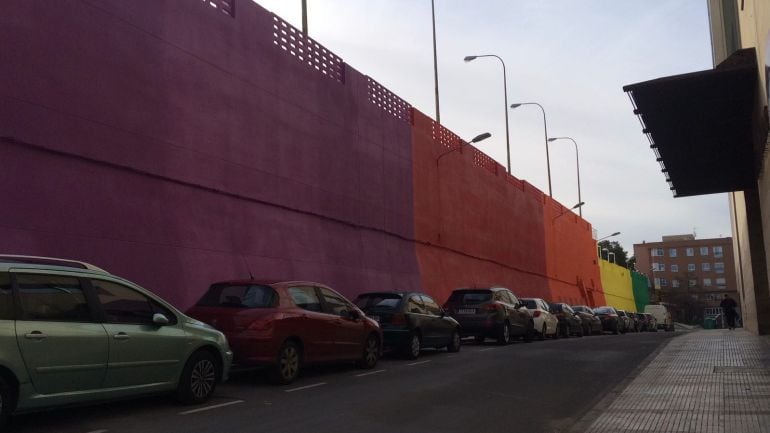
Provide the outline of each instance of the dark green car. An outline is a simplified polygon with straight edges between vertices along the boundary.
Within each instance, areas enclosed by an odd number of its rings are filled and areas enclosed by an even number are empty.
[[[226,379],[232,359],[232,353],[223,334],[207,325],[186,316],[154,294],[130,282],[86,263],[58,259],[18,256],[0,256],[0,424],[12,413],[156,393],[174,393],[183,403],[202,403],[211,396],[218,382]]]

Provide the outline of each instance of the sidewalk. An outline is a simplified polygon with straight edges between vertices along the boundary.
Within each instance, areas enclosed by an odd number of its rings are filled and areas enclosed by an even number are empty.
[[[758,337],[742,330],[700,330],[683,334],[671,340],[607,407],[603,409],[586,431],[592,433],[651,433],[655,432],[732,433],[770,433],[770,345],[767,337]]]

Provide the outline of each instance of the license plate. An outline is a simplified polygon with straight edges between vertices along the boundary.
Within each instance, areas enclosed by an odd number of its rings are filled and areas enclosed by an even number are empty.
[[[368,316],[372,319],[378,322],[380,322],[380,317],[378,316]]]
[[[461,314],[476,314],[476,309],[458,309],[458,313]]]

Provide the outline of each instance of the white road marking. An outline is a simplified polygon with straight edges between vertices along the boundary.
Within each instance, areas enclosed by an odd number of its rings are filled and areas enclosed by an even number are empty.
[[[324,382],[314,384],[300,387],[285,390],[286,393],[293,392],[303,390],[320,386],[326,385],[326,383]]]
[[[191,410],[180,412],[179,415],[187,415],[191,414],[210,410],[228,406],[245,402],[242,400],[237,400],[224,403],[203,407]]]
[[[96,430],[88,432],[86,433],[105,433],[109,431],[106,429],[98,429],[100,430]]]
[[[487,348],[478,350],[479,352],[483,352],[495,349],[493,348],[489,347],[491,348]]]
[[[407,364],[407,366],[413,366],[422,364],[429,363],[432,361],[430,360],[424,360],[426,361],[421,361]]]
[[[360,374],[355,375],[355,377],[363,377],[380,373],[387,371],[385,369],[381,369],[381,370],[374,371]]]

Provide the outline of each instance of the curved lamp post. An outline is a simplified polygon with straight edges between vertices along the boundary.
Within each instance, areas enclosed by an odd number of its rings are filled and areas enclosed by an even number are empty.
[[[535,102],[527,102],[523,103],[515,103],[510,106],[511,109],[515,109],[521,106],[526,105],[535,105],[539,107],[543,115],[544,135],[546,152],[548,180],[549,196],[552,197],[551,177],[550,162],[548,144],[547,122],[546,118],[546,114],[544,108],[539,103]]]
[[[582,202],[579,202],[569,209],[567,210],[573,210],[577,208],[582,208],[582,206],[586,203]],[[554,221],[560,217],[567,213],[567,211],[564,211],[552,219],[552,221]]]
[[[491,137],[491,134],[487,132],[480,134],[473,138],[469,143],[477,143]],[[457,150],[462,148],[464,146],[465,142],[461,140],[460,146],[443,153],[437,158],[437,167],[441,158]]]
[[[511,157],[509,135],[508,105],[507,98],[507,87],[506,70],[504,61],[499,56],[491,54],[484,55],[478,55],[466,56],[464,59],[465,62],[470,62],[478,58],[489,57],[493,57],[497,59],[501,62],[503,70],[504,97],[505,109],[505,118],[507,161],[507,170],[510,175],[511,171]]]
[[[547,142],[553,142],[557,140],[568,140],[572,141],[575,147],[576,156],[577,178],[578,197],[578,201],[581,202],[582,200],[581,196],[580,177],[579,154],[578,147],[576,141],[570,137],[555,137],[551,138],[547,138]],[[582,218],[582,208],[581,206],[579,213]]]
[[[610,237],[612,237],[617,236],[621,234],[621,232],[614,232],[613,234],[606,236],[597,240],[597,242],[601,241]]]

